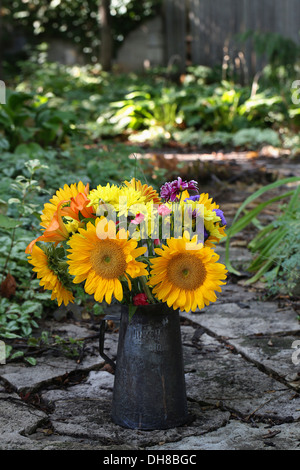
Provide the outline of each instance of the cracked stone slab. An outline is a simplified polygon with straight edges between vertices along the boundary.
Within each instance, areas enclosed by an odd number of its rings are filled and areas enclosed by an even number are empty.
[[[82,372],[89,371],[93,368],[99,368],[104,365],[104,361],[100,356],[98,352],[98,342],[93,341],[87,348],[83,360],[78,364],[75,359],[69,358],[62,355],[56,356],[49,354],[45,354],[38,359],[37,365],[33,367],[22,363],[13,363],[0,366],[0,377],[10,384],[16,391],[24,393],[31,392],[40,388],[50,383],[54,380],[67,374],[73,373],[77,371]],[[105,353],[114,358],[116,357],[117,345],[117,335],[112,334],[107,336],[105,343]]]
[[[26,437],[22,436],[17,432],[13,432],[15,433],[6,433],[3,435],[1,435],[0,444],[0,450],[42,450],[41,444],[37,443],[32,443],[32,441]]]
[[[254,427],[248,424],[235,420],[231,420],[226,426],[200,436],[191,436],[184,438],[177,442],[170,442],[160,446],[147,447],[147,450],[213,450],[300,450],[300,444],[299,423],[285,424],[269,428],[262,424],[259,424]]]
[[[214,359],[215,355],[223,354],[219,351],[226,351],[223,344],[218,341],[214,338],[205,333],[201,327],[195,328],[188,326],[182,326],[181,329],[182,343],[183,355],[184,369],[185,373],[198,371],[197,370],[202,367],[203,360],[210,358]]]
[[[239,416],[250,417],[260,420],[274,422],[288,422],[295,421],[300,419],[300,397],[291,390],[261,372],[254,367],[245,363],[243,368],[240,362],[237,366],[234,360],[229,360],[222,358],[217,365],[204,363],[202,369],[196,372],[186,374],[187,394],[189,398],[197,401],[211,404],[229,410]]]
[[[222,287],[222,293],[217,293],[217,300],[215,304],[229,303],[227,302],[233,303],[233,302],[243,306],[243,308],[251,302],[255,302],[261,300],[261,292],[254,288],[246,288],[240,285],[229,282]],[[209,311],[209,309],[206,310]]]
[[[115,446],[105,446],[100,444],[96,441],[78,438],[78,439],[67,436],[61,436],[54,434],[49,436],[44,434],[39,428],[36,432],[27,436],[23,436],[16,432],[9,433],[5,433],[5,435],[1,435],[0,446],[0,450],[103,450],[107,451],[115,449]],[[117,448],[120,450],[132,450],[131,445],[121,445]]]
[[[262,337],[258,336],[252,337],[245,337],[227,341],[240,353],[253,362],[263,367],[269,374],[278,375],[291,386],[300,391],[300,361],[297,361],[297,357],[293,358],[297,352],[292,346],[297,341],[299,341],[299,336],[276,336],[272,336]]]
[[[51,335],[58,335],[65,338],[81,339],[85,339],[92,336],[97,333],[82,325],[71,322],[54,322],[46,321],[43,326]]]
[[[265,421],[280,422],[300,420],[300,396],[274,378],[259,370],[257,366],[243,358],[240,354],[236,354],[222,343],[204,333],[200,337],[197,343],[189,341],[187,337],[183,347],[186,376],[187,397],[199,403],[205,403],[229,410],[240,416],[246,417],[251,416]]]
[[[38,426],[47,419],[47,415],[43,412],[25,403],[15,394],[0,394],[0,428],[1,442],[5,436],[9,436],[17,434],[19,435],[23,434],[28,435],[35,431]]]
[[[140,431],[123,428],[112,423],[110,415],[114,376],[105,371],[93,370],[99,368],[97,363],[90,366],[88,361],[85,365],[85,371],[90,372],[87,378],[79,384],[59,389],[45,391],[42,395],[44,402],[52,405],[53,412],[48,415],[54,429],[54,434],[51,438],[36,433],[36,439],[30,437],[26,440],[15,431],[5,433],[3,448],[12,448],[14,435],[17,439],[14,448],[30,448],[28,440],[32,440],[32,448],[55,449],[80,449],[80,444],[83,448],[116,449],[126,445],[130,449],[146,448],[144,446],[163,446],[169,443],[177,445],[192,445],[193,439],[228,428],[231,412],[237,416],[249,417],[248,429],[252,420],[272,424],[295,427],[293,421],[300,420],[300,408],[299,397],[294,391],[289,389],[275,379],[262,372],[242,356],[232,352],[232,340],[228,340],[226,345],[222,334],[222,342],[206,333],[206,328],[196,322],[192,326],[186,323],[181,326],[189,410],[192,420],[188,425],[169,430],[159,431]],[[117,347],[118,333],[106,334],[105,344],[106,352],[109,356],[114,356]],[[30,381],[30,376],[23,375],[25,371],[20,369],[20,364],[10,364],[0,367],[0,376],[4,368],[15,366],[20,371],[19,384],[20,389],[25,380]],[[32,381],[33,387],[51,384],[51,379],[42,381]],[[61,366],[61,357],[53,357],[53,368]],[[61,377],[63,368],[55,372],[55,377]],[[71,359],[73,372],[79,365]],[[23,366],[30,372],[36,368]],[[224,446],[232,444],[225,440]],[[87,360],[94,360],[92,355]]]
[[[241,306],[237,303],[233,302],[220,304],[220,303],[211,304],[200,312],[196,313],[181,314],[182,317],[187,318],[200,325],[220,337],[235,338],[260,334],[269,335],[278,333],[295,334],[300,333],[300,326],[295,312],[292,308],[279,309],[275,302],[261,302],[260,301],[246,303]]]
[[[132,449],[140,448],[144,446],[172,440],[178,440],[186,436],[194,434],[201,434],[225,425],[229,419],[230,413],[207,406],[201,406],[196,403],[189,403],[189,412],[192,421],[188,425],[166,430],[143,431],[127,429],[113,423],[111,419],[111,406],[114,376],[104,371],[95,371],[90,374],[86,383],[82,383],[66,390],[52,390],[43,394],[43,399],[54,406],[54,410],[50,417],[55,432],[61,435],[77,438],[96,440],[102,445],[116,446],[115,448],[130,443]]]

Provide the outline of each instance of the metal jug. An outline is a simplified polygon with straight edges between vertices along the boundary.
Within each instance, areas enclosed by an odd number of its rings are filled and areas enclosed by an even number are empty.
[[[117,358],[116,364],[103,353],[105,319],[100,328],[100,355],[115,368],[115,378],[112,405],[112,421],[127,428],[148,430],[155,429],[167,429],[185,424],[188,419],[186,391],[183,362],[179,312],[169,308],[166,304],[154,304],[145,306],[139,306],[130,320],[127,306],[121,305],[121,312]]]

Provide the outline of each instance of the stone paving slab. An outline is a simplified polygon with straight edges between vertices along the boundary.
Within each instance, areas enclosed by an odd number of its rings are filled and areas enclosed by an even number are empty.
[[[203,333],[197,343],[198,348],[188,347],[188,341],[183,332],[184,356],[187,392],[189,398],[198,402],[209,404],[229,410],[238,416],[256,418],[278,422],[293,421],[300,420],[300,397],[287,387],[270,376],[260,371],[254,364],[243,359],[240,355],[235,353],[213,338]]]
[[[227,284],[223,289],[223,294],[215,303],[204,309],[199,313],[185,315],[206,331],[225,342],[258,368],[268,374],[275,377],[296,390],[300,390],[300,363],[296,364],[293,362],[294,342],[300,340],[300,324],[297,318],[298,314],[290,307],[279,307],[276,302],[263,302],[254,298],[258,294],[255,289],[249,290],[239,285]],[[231,302],[226,301],[230,296]]]
[[[126,429],[114,424],[111,420],[110,414],[114,376],[106,371],[90,372],[87,382],[73,387],[67,390],[52,390],[43,394],[42,398],[52,404],[54,408],[51,419],[55,432],[61,435],[67,435],[74,438],[82,438],[100,441],[104,445],[124,445],[130,443],[133,449],[142,447],[160,442],[165,442],[169,440],[178,440],[185,436],[204,433],[224,425],[229,419],[230,413],[207,406],[202,407],[195,402],[189,403],[189,412],[192,422],[188,425],[168,430],[144,431]]]
[[[229,283],[221,287],[223,292],[219,294],[217,299],[214,305],[218,304],[229,303],[227,302],[234,303],[243,307],[248,306],[252,302],[256,302],[261,300],[261,292],[254,288],[250,288],[246,289],[238,284]],[[206,311],[210,313],[210,309],[207,308]],[[188,316],[190,317],[193,313],[189,313]],[[201,312],[205,312],[204,308]]]
[[[103,361],[99,356],[95,331],[77,322],[66,322],[53,324],[51,333],[86,339],[85,355],[80,362],[51,351],[40,356],[36,367],[26,366],[22,363],[13,363],[0,366],[0,449],[64,450],[94,450],[182,449],[186,450],[241,449],[299,449],[300,396],[297,389],[298,368],[291,362],[292,342],[299,337],[300,330],[295,311],[289,308],[279,308],[277,302],[262,302],[258,291],[229,283],[224,289],[218,300],[200,313],[182,314],[182,338],[190,422],[184,426],[167,430],[145,431],[131,430],[115,425],[111,420],[110,414],[114,376],[108,369],[103,368]],[[116,329],[106,334],[105,352],[115,360],[119,333]],[[72,374],[79,379],[72,382],[64,379]],[[38,398],[30,402],[23,400],[25,392],[29,397]]]
[[[187,314],[188,318],[197,323],[219,337],[236,338],[261,334],[268,335],[282,333],[288,334],[299,333],[300,327],[296,312],[291,308],[278,308],[276,302],[265,302],[259,301],[246,303],[241,295],[242,301],[242,305],[234,302],[211,304],[199,313]]]
[[[246,270],[247,266],[249,266],[250,263],[253,257],[253,255],[246,248],[242,247],[231,247],[230,250],[230,259],[233,260],[233,265],[236,269],[241,270]],[[216,252],[220,257],[218,262],[222,263],[226,265],[225,260],[225,247],[223,244],[221,245],[216,246],[215,250]]]
[[[232,339],[227,342],[231,345],[246,358],[252,362],[265,369],[270,375],[277,376],[282,379],[289,385],[297,390],[300,390],[300,362],[297,364],[292,361],[295,350],[291,348],[295,342],[300,340],[300,336],[278,336],[272,335],[270,336],[264,336],[244,337],[236,339]]]
[[[98,341],[94,340],[87,348],[83,360],[78,364],[74,359],[63,356],[55,356],[50,353],[39,358],[36,367],[29,367],[25,364],[14,363],[0,366],[0,376],[16,390],[20,393],[28,393],[50,384],[59,378],[71,373],[80,372],[87,372],[92,369],[98,369],[104,366],[104,360],[99,356],[98,347]],[[105,352],[114,359],[116,356],[118,339],[117,335],[107,335],[105,343]],[[74,325],[71,325],[68,335],[73,337],[74,329]],[[60,331],[66,330],[68,325],[60,326]],[[80,328],[76,326],[76,333],[81,337],[80,332]],[[85,329],[83,327],[81,333],[84,333]]]
[[[210,450],[214,451],[221,450],[300,450],[300,446],[299,423],[287,424],[268,429],[265,425],[260,424],[253,426],[239,421],[233,420],[228,423],[225,427],[219,429],[201,436],[193,436],[184,438],[180,441],[176,442],[170,442],[163,445],[149,447],[147,450],[197,450]]]
[[[0,415],[1,419],[0,428],[0,435],[1,437],[7,434],[11,434],[16,433],[20,434],[22,433],[26,435],[30,434],[48,418],[46,414],[32,406],[29,406],[23,402],[17,394],[0,393]]]

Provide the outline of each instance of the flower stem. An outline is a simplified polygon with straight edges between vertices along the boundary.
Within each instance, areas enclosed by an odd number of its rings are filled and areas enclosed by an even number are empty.
[[[146,294],[148,299],[151,303],[155,303],[155,300],[148,285],[147,284],[147,280],[146,276],[141,276],[140,279],[142,285],[145,293]]]

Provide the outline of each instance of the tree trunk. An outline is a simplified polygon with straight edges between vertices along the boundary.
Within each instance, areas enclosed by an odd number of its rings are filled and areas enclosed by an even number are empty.
[[[112,36],[111,25],[110,4],[111,0],[100,0],[99,9],[99,19],[101,31],[100,32],[101,37],[100,56],[100,60],[103,70],[107,71],[111,71],[112,61],[112,57],[113,47]]]

